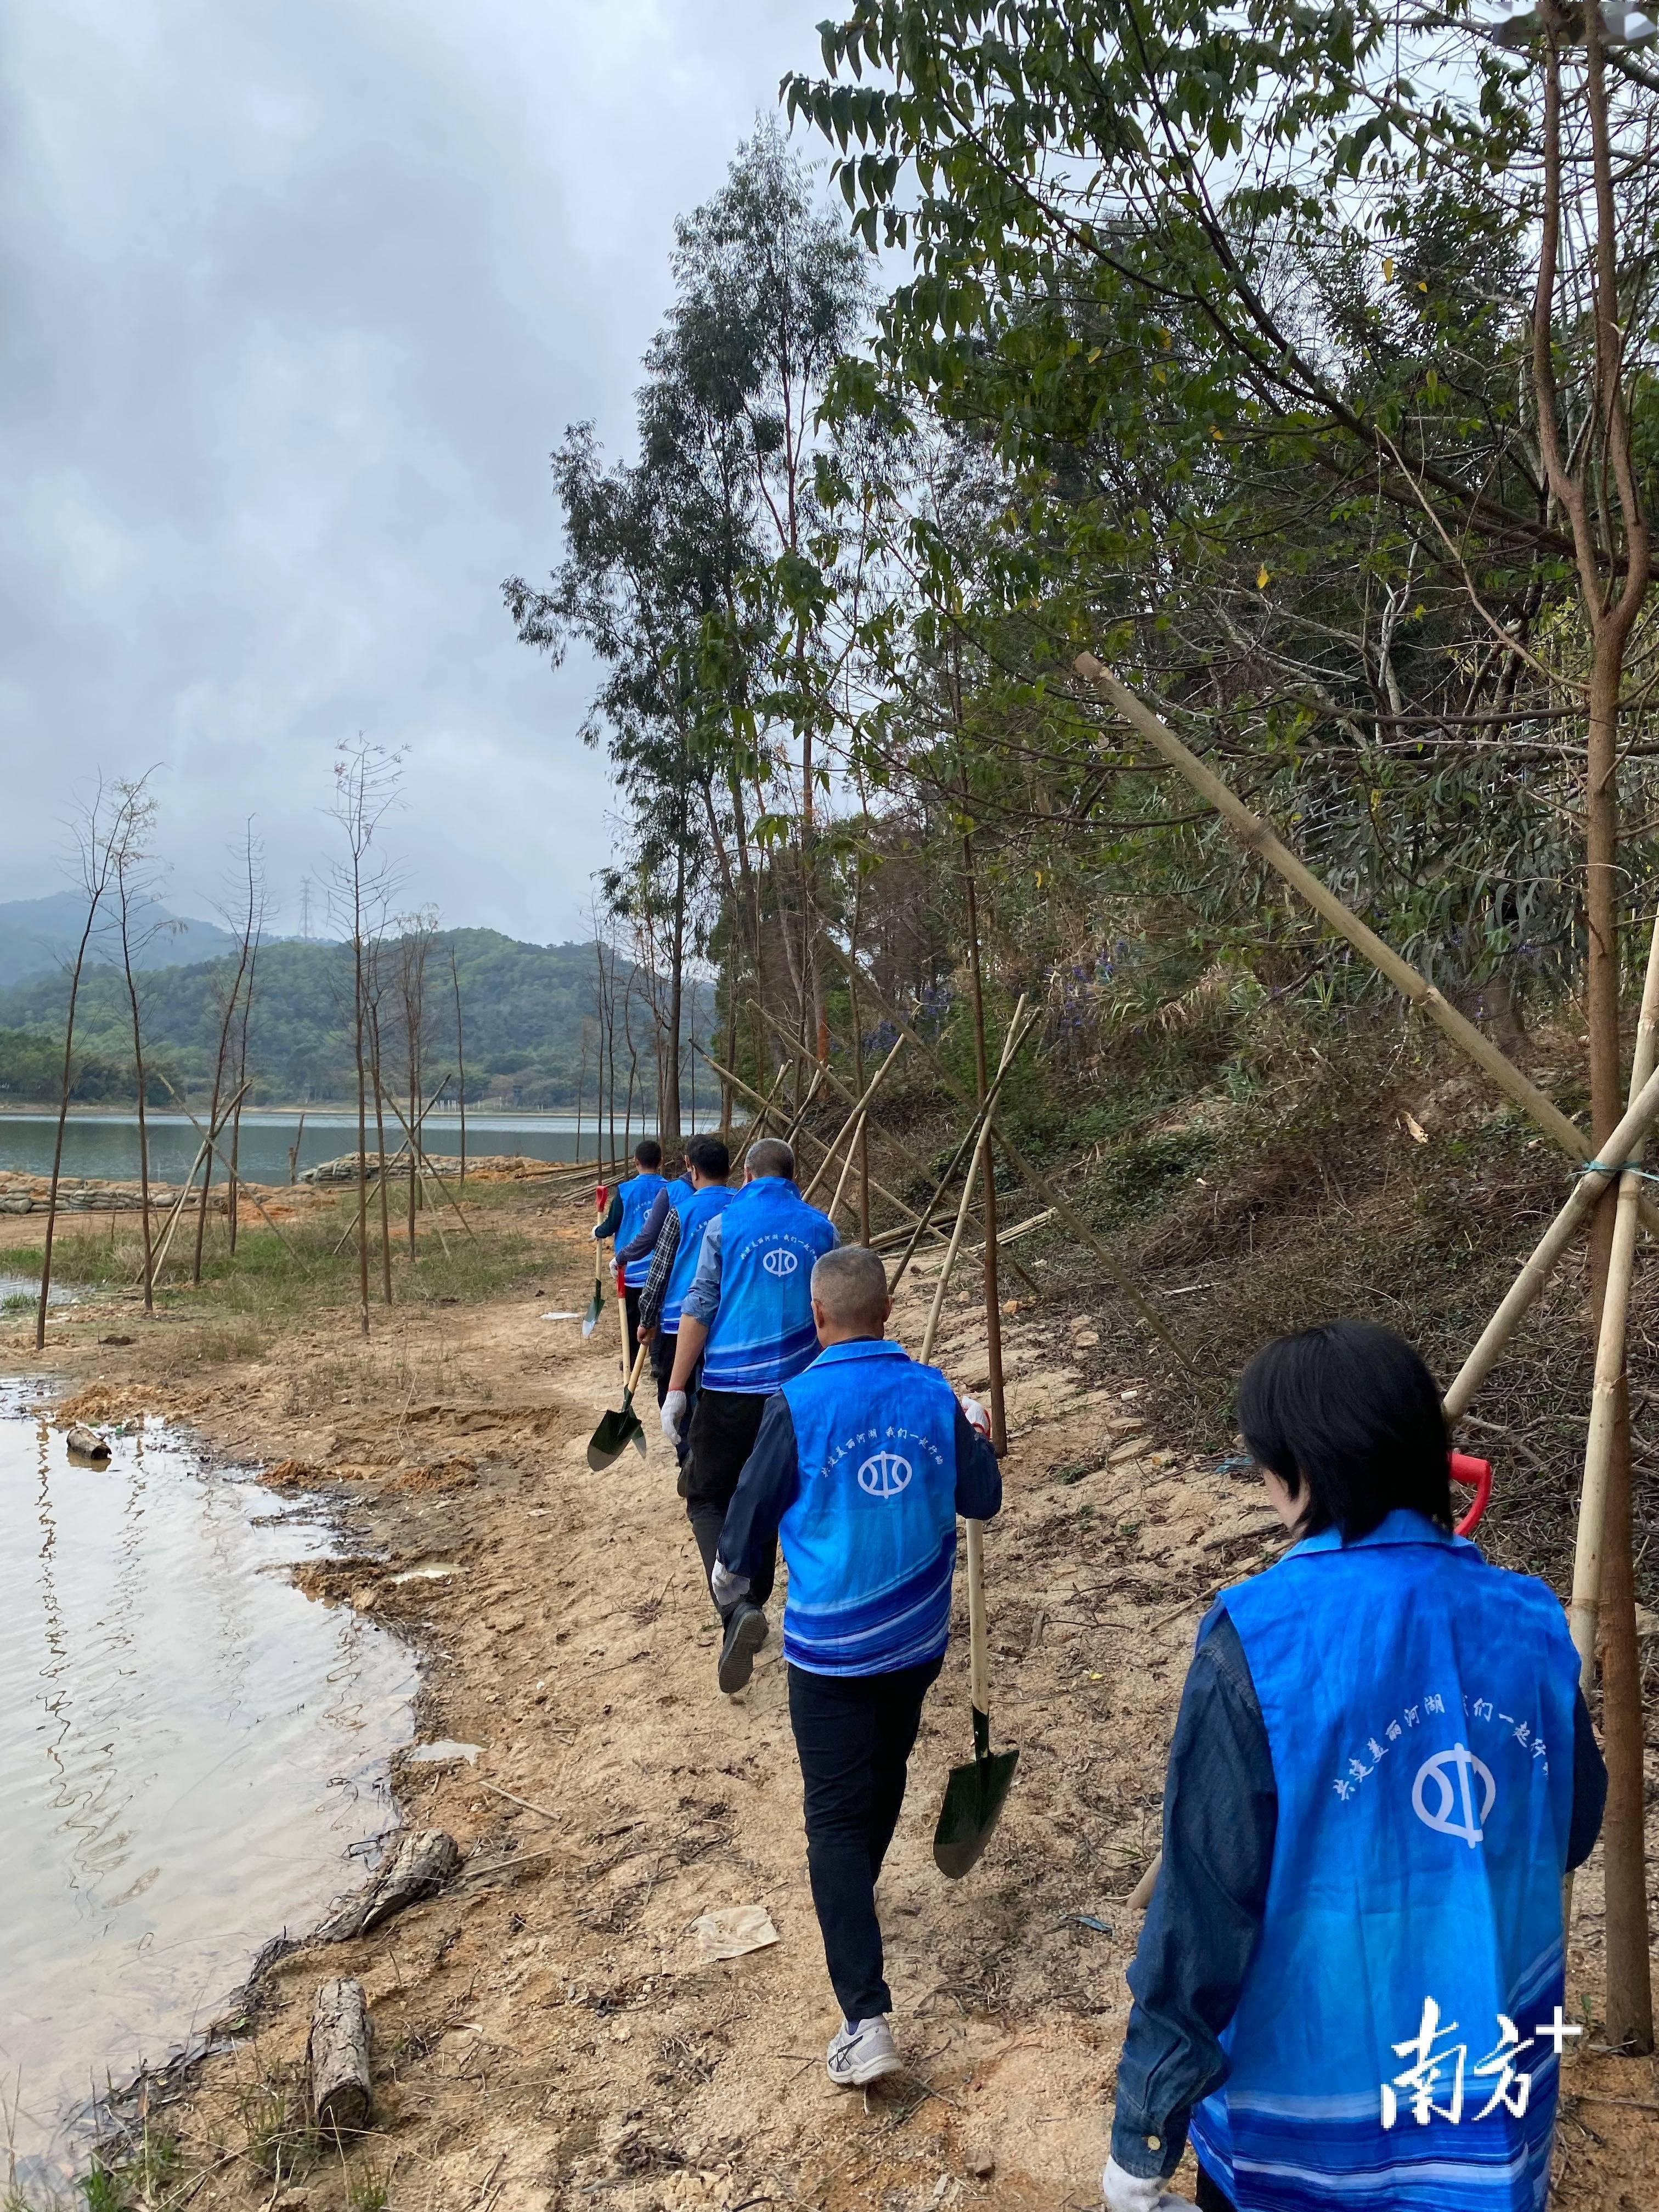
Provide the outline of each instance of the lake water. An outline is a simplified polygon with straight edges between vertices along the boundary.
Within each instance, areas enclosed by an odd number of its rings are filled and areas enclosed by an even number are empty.
[[[296,1113],[244,1113],[238,1154],[240,1171],[251,1181],[269,1183],[289,1181],[289,1150],[298,1139],[300,1170],[356,1150],[356,1114],[333,1109],[300,1115]],[[467,1157],[514,1153],[556,1163],[594,1155],[594,1126],[590,1116],[582,1126],[579,1154],[574,1116],[475,1113],[468,1109]],[[66,1126],[64,1172],[73,1176],[126,1180],[137,1178],[139,1161],[137,1119],[131,1113],[72,1112]],[[49,1174],[57,1119],[49,1114],[0,1113],[0,1168]],[[148,1114],[151,1173],[161,1181],[179,1181],[191,1170],[200,1141],[198,1129],[183,1113]],[[426,1149],[431,1153],[455,1155],[460,1148],[459,1117],[433,1113],[425,1124]],[[389,1152],[402,1142],[401,1127],[389,1116],[386,1136]],[[368,1139],[372,1151],[375,1133],[371,1118]]]
[[[290,1514],[247,1478],[212,1469],[155,1424],[118,1439],[106,1469],[70,1465],[61,1434],[25,1413],[25,1387],[0,1384],[0,1548],[8,1584],[0,1619],[0,1837],[4,1837],[5,1911],[0,1917],[0,2077],[21,2171],[58,2167],[76,2148],[70,2117],[95,2086],[129,2078],[142,2060],[158,2063],[210,2023],[270,1936],[313,1925],[333,1898],[364,1878],[362,1859],[394,1820],[386,1778],[390,1752],[409,1738],[415,1673],[409,1647],[344,1608],[328,1608],[301,1595],[282,1569],[331,1547],[315,1518]]]

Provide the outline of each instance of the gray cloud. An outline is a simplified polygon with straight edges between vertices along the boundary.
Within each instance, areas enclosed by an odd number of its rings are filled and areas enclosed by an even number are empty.
[[[666,306],[672,219],[708,193],[785,67],[814,58],[813,10],[784,0],[293,0],[228,7],[222,1],[13,0],[4,8],[3,463],[10,495],[0,532],[0,730],[5,744],[0,897],[31,896],[58,888],[59,824],[76,787],[155,762],[173,903],[204,911],[245,814],[257,815],[283,922],[296,927],[300,878],[325,855],[332,749],[358,732],[408,750],[407,805],[390,833],[411,898],[439,901],[446,916],[541,939],[579,933],[589,872],[604,855],[605,775],[576,740],[587,675],[577,664],[554,677],[514,641],[498,599],[502,574],[544,571],[557,550],[545,455],[567,422],[592,416],[611,446],[627,439],[639,357]]]

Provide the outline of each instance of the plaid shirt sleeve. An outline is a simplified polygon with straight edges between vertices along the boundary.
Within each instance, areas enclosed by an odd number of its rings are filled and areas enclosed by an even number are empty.
[[[646,1280],[641,1288],[639,1304],[639,1323],[641,1328],[654,1329],[659,1322],[670,1273],[678,1249],[682,1227],[679,1213],[670,1206],[653,1251]]]

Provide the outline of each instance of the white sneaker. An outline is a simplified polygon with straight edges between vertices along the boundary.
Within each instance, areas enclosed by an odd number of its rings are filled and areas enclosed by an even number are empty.
[[[850,2027],[844,2024],[830,2043],[827,2052],[827,2068],[830,2080],[839,2086],[859,2087],[902,2069],[886,2016],[878,2015],[860,2021]]]

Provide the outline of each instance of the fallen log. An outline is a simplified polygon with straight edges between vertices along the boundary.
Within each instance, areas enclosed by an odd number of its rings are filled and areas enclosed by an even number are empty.
[[[405,1832],[393,1855],[365,1890],[327,1919],[319,1932],[325,1941],[343,1941],[365,1933],[405,1907],[434,1894],[448,1886],[460,1870],[460,1854],[453,1839],[441,1830]]]
[[[324,1981],[316,1992],[307,2047],[313,2111],[319,2130],[337,2138],[364,2130],[374,2116],[369,2057],[369,2019],[362,1984],[358,1979],[343,1978]]]

